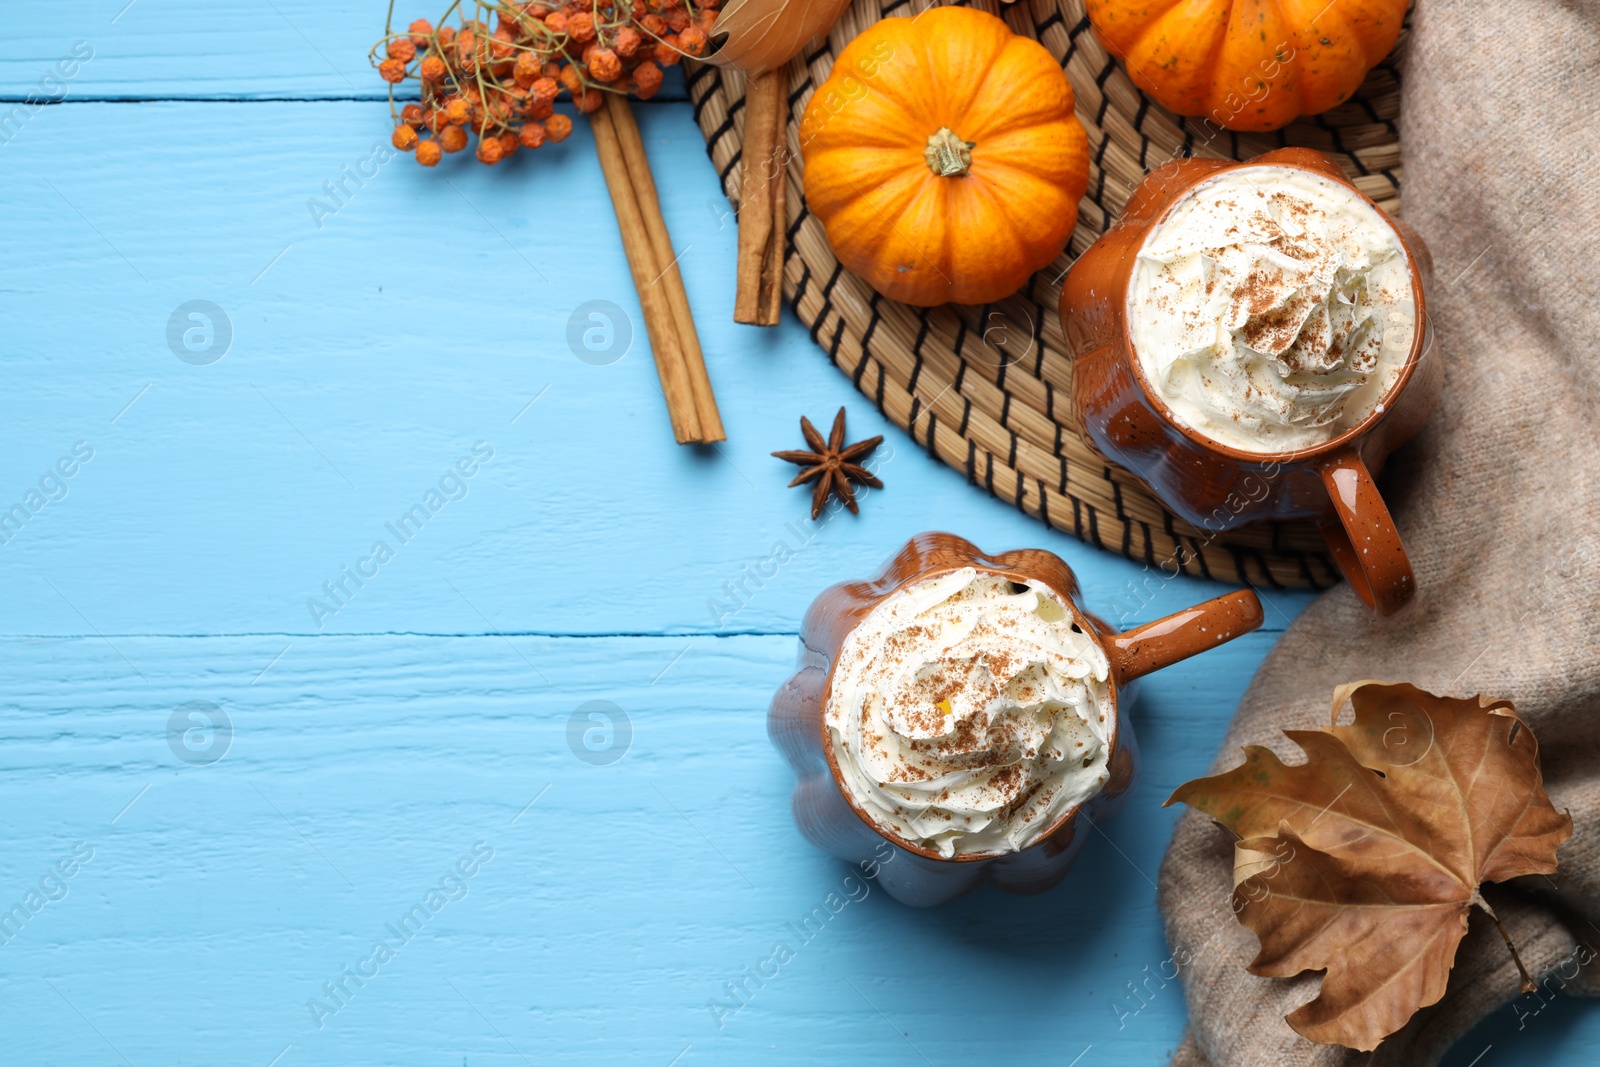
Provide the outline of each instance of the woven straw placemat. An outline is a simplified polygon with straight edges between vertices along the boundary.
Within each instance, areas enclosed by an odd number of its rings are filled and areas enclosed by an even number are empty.
[[[791,62],[788,188],[789,245],[785,266],[785,293],[793,310],[828,356],[881,411],[922,446],[987,491],[1069,534],[1154,568],[1272,587],[1325,588],[1339,579],[1311,523],[1262,524],[1221,534],[1192,527],[1171,515],[1128,474],[1108,464],[1080,436],[1070,402],[1071,368],[1058,318],[1060,281],[1071,262],[1115,219],[1143,174],[1171,158],[1186,155],[1242,159],[1286,145],[1312,147],[1336,156],[1361,189],[1387,210],[1397,210],[1399,189],[1398,80],[1393,55],[1371,73],[1351,102],[1271,134],[1216,133],[1200,121],[1175,117],[1140,92],[1092,31],[1082,0],[1026,0],[1010,5],[978,0],[969,5],[1000,14],[1015,32],[1038,39],[1060,60],[1074,89],[1078,116],[1088,132],[1091,161],[1089,185],[1068,250],[1015,296],[990,306],[919,309],[884,299],[838,263],[803,199],[798,123],[813,90],[827,78],[838,50],[882,16],[912,16],[930,5],[924,0],[855,0],[833,31]],[[697,119],[729,200],[738,204],[744,75],[704,64],[688,69],[688,86]]]

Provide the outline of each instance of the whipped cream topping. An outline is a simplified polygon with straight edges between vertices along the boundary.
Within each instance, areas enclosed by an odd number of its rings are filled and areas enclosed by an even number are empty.
[[[834,670],[824,720],[832,753],[850,797],[876,824],[947,858],[959,853],[1014,851],[1029,846],[1067,810],[1099,792],[1109,777],[1110,736],[1115,728],[1106,654],[1044,583],[1019,583],[969,566],[898,590],[875,607],[844,640]]]
[[[1344,185],[1302,168],[1269,165],[1230,169],[1188,191],[1148,235],[1138,255],[1128,298],[1130,333],[1144,373],[1179,422],[1227,446],[1248,452],[1275,453],[1315,447],[1332,439],[1377,411],[1408,360],[1417,323],[1408,255],[1386,217]]]

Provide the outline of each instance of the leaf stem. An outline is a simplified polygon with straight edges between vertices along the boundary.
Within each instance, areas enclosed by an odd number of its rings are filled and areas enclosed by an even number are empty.
[[[1514,944],[1507,931],[1492,908],[1475,888],[1473,901],[1490,916],[1502,938],[1521,977],[1521,993],[1526,994],[1536,993],[1538,987],[1527,970]]]

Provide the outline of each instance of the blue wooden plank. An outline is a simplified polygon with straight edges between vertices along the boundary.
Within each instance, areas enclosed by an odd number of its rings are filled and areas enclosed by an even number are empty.
[[[9,5],[7,34],[0,41],[0,100],[179,99],[387,98],[387,88],[369,64],[368,49],[383,36],[385,5],[367,0],[273,0],[258,4],[210,4],[191,0],[75,0],[45,5]],[[449,4],[430,0],[399,1],[395,6],[397,28],[421,16],[435,21]],[[670,73],[659,99],[683,98],[681,77]]]
[[[274,664],[282,641],[273,637],[4,639],[0,660],[0,804],[11,814],[0,860],[0,893],[19,898],[80,841],[94,854],[0,949],[0,1020],[17,1063],[112,1062],[108,1042],[131,1062],[265,1062],[292,1045],[282,1063],[518,1063],[506,1040],[540,1062],[666,1062],[691,1045],[683,1063],[815,1063],[817,1056],[920,1063],[902,1032],[936,1063],[982,1061],[997,1037],[1016,1062],[1065,1062],[1092,1043],[1099,1063],[1162,1064],[1182,1031],[1178,987],[1144,983],[1165,957],[1152,884],[1176,811],[1158,806],[1176,783],[1201,771],[1253,664],[1273,639],[1260,634],[1148,679],[1134,716],[1146,762],[1144,780],[1123,814],[1105,824],[1062,889],[1033,899],[983,892],[943,910],[905,910],[799,839],[788,818],[789,771],[765,739],[764,703],[793,666],[792,635],[717,638],[306,637]],[[578,758],[568,721],[589,700],[614,701],[632,727],[598,739],[604,764]],[[222,709],[233,729],[225,746],[216,733],[175,755],[168,722],[194,700]],[[325,991],[386,939],[396,956],[336,998]],[[445,897],[407,941],[387,929],[443,882]],[[459,885],[446,874],[480,840],[494,853]],[[767,962],[781,941],[795,958]],[[930,997],[925,975],[943,976]]]
[[[791,631],[815,591],[837,579],[871,573],[904,538],[923,529],[953,528],[987,547],[1048,546],[1082,569],[1092,606],[1108,615],[1147,620],[1221,590],[1222,586],[1164,582],[1158,573],[1085,547],[984,497],[886,423],[789,319],[771,332],[731,324],[735,235],[686,106],[653,107],[642,117],[730,438],[715,451],[674,446],[596,161],[582,125],[569,143],[491,171],[462,158],[429,173],[404,157],[385,164],[318,227],[306,203],[368,154],[387,122],[382,105],[346,102],[138,105],[89,104],[55,108],[4,151],[11,252],[0,265],[11,442],[0,461],[0,498],[9,508],[80,440],[94,455],[0,550],[17,575],[0,622],[9,633],[480,632],[486,628],[559,633]],[[825,420],[843,403],[854,435],[890,433],[877,458],[887,489],[867,496],[862,514],[808,523],[808,493],[784,488],[794,470],[767,453],[799,444],[798,415]],[[636,335],[624,358],[604,367],[579,359],[567,342],[572,312],[593,299],[621,306]],[[231,324],[230,348],[217,362],[198,366],[175,355],[167,334],[174,311],[198,299],[220,306]],[[405,544],[388,530],[480,442],[495,455]],[[372,569],[375,541],[395,552],[362,587],[343,577],[343,567]],[[795,554],[774,576],[747,578],[784,542]],[[118,167],[83,167],[81,146],[93,143]],[[1280,628],[1304,598],[1288,595],[1269,621]],[[322,587],[344,581],[343,607]],[[292,148],[257,133],[292,133]]]
[[[276,637],[4,639],[0,653],[0,803],[9,814],[0,872],[6,908],[36,888],[53,899],[5,932],[0,1011],[10,1054],[18,1062],[369,1064],[558,1062],[811,1063],[823,1057],[903,1063],[1021,1062],[1163,1065],[1182,1031],[1180,990],[1160,977],[1166,959],[1152,885],[1176,812],[1158,806],[1175,784],[1202,771],[1254,664],[1273,639],[1261,633],[1147,679],[1134,713],[1145,777],[1124,812],[1104,825],[1063,887],[1034,899],[984,891],[942,910],[905,910],[802,842],[788,820],[789,773],[765,740],[762,705],[793,664],[794,638],[780,635],[715,638],[307,637],[286,657]],[[1600,1030],[1596,1013],[1555,1005],[1531,1019],[1498,1018],[1467,1044],[1499,1048],[1495,1062],[1571,1062]],[[613,701],[630,728],[575,745],[570,720],[592,700]],[[172,716],[200,700],[226,713],[232,733],[173,741]],[[927,993],[930,974],[960,1010]]]

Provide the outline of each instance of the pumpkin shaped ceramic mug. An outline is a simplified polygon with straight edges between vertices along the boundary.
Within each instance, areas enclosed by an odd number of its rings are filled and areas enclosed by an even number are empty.
[[[1317,518],[1331,557],[1361,599],[1380,615],[1391,615],[1412,599],[1417,588],[1401,537],[1373,478],[1388,456],[1420,430],[1436,405],[1444,377],[1425,310],[1424,284],[1431,275],[1431,256],[1418,234],[1364,197],[1330,157],[1291,147],[1240,162],[1187,158],[1166,163],[1144,177],[1119,220],[1074,263],[1064,283],[1060,312],[1073,363],[1073,401],[1084,435],[1104,457],[1138,477],[1167,508],[1193,525],[1215,532],[1262,520]]]
[[[1041,892],[1061,881],[1090,833],[1084,822],[1114,814],[1137,779],[1138,753],[1127,717],[1130,683],[1141,676],[1250,632],[1263,622],[1260,602],[1252,591],[1234,592],[1121,634],[1084,610],[1072,570],[1051,552],[1028,549],[988,556],[968,541],[948,533],[924,533],[909,541],[873,580],[838,583],[815,598],[802,623],[799,666],[770,703],[769,733],[798,776],[791,807],[801,834],[826,852],[863,866],[892,897],[915,906],[939,904],[987,883],[1017,893]]]

